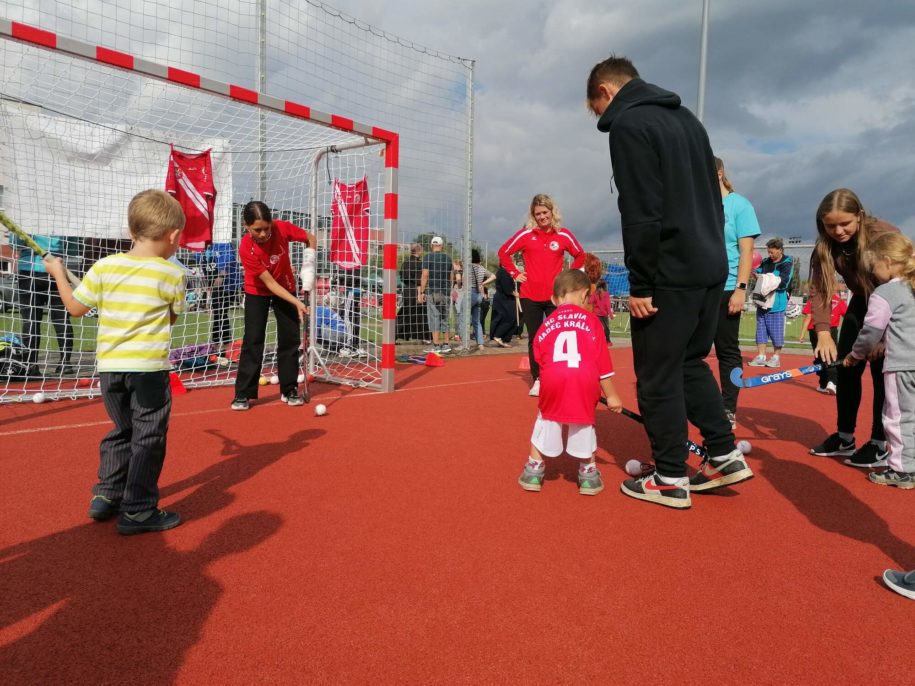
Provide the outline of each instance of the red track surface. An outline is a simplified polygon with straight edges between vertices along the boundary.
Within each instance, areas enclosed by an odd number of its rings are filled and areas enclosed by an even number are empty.
[[[326,418],[280,404],[275,386],[247,415],[229,411],[230,389],[198,391],[176,398],[161,503],[182,513],[186,524],[165,534],[119,538],[112,523],[93,523],[84,517],[106,417],[99,401],[0,407],[0,681],[6,684],[625,683],[906,683],[912,679],[907,657],[915,633],[914,604],[884,589],[878,578],[885,567],[915,568],[915,493],[871,485],[861,471],[805,453],[834,426],[834,399],[816,394],[812,377],[746,391],[741,396],[739,437],[754,442],[750,462],[758,478],[717,495],[693,495],[693,509],[681,512],[635,501],[618,493],[624,461],[648,454],[641,426],[605,411],[598,412],[599,453],[607,489],[597,497],[578,496],[572,460],[552,462],[541,494],[524,492],[516,485],[536,410],[516,355],[448,361],[442,369],[403,365],[395,394],[381,395],[317,385],[315,400],[330,406]],[[635,407],[630,351],[616,347],[617,385],[627,406]],[[869,429],[868,398],[862,407],[859,441]],[[793,367],[807,360],[783,358]]]

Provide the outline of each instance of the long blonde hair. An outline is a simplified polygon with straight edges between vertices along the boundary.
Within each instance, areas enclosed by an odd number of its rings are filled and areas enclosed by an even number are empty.
[[[835,290],[836,275],[835,260],[832,250],[835,243],[826,232],[823,217],[833,211],[837,211],[855,215],[858,220],[858,228],[853,239],[855,243],[856,271],[857,281],[865,290],[864,296],[868,296],[873,289],[872,280],[867,265],[866,253],[870,242],[870,234],[876,222],[875,218],[867,213],[857,195],[849,189],[840,188],[832,191],[824,197],[816,211],[816,225],[818,234],[814,250],[820,266],[819,274],[810,275],[815,281],[814,285],[825,303],[829,303]]]
[[[720,179],[723,186],[730,192],[734,192],[734,189],[726,174],[724,164],[722,158],[715,157],[714,160],[715,160],[716,170],[722,174]]]
[[[901,266],[901,277],[908,282],[911,287],[915,290],[915,249],[911,240],[902,233],[887,233],[876,237],[867,249],[866,257],[869,267],[877,260],[886,259],[892,264]]]
[[[525,224],[525,228],[536,228],[538,225],[534,217],[534,208],[537,206],[544,206],[552,212],[553,222],[553,227],[560,227],[562,219],[560,210],[551,197],[545,194],[538,194],[533,197],[530,205],[527,220]]]

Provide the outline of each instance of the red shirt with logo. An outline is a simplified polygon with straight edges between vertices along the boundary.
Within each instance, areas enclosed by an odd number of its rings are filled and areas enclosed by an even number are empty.
[[[296,283],[289,255],[289,242],[294,241],[308,243],[309,234],[303,229],[283,220],[273,220],[270,240],[257,244],[247,232],[239,244],[239,256],[244,272],[244,292],[252,295],[269,296],[274,295],[259,277],[266,270],[284,288],[291,293],[296,293]]]
[[[847,313],[847,303],[842,297],[837,294],[833,294],[831,302],[830,323],[830,328],[837,328],[841,322],[841,318]],[[808,299],[802,310],[803,315],[812,314],[812,299]],[[815,326],[812,318],[806,330],[814,330]]]
[[[540,367],[539,408],[542,418],[563,423],[593,425],[595,421],[595,408],[601,395],[600,380],[614,375],[609,351],[600,322],[595,315],[575,305],[565,304],[557,308],[543,323],[536,333],[533,345],[534,356]]]
[[[217,192],[214,185],[210,150],[195,154],[183,153],[172,147],[169,159],[166,182],[166,190],[176,198],[181,206],[185,215],[185,226],[180,236],[180,245],[193,250],[203,250],[211,244],[216,196]]]
[[[521,272],[510,257],[514,254],[522,251],[527,282],[520,284],[520,297],[536,301],[551,301],[553,281],[563,268],[564,253],[568,252],[573,257],[572,268],[580,268],[584,261],[584,251],[570,231],[563,227],[558,227],[549,232],[536,228],[524,228],[515,233],[498,251],[500,263],[515,279]]]

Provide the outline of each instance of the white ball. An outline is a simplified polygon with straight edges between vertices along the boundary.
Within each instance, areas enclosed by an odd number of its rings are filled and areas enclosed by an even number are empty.
[[[39,404],[44,403],[47,399],[45,394],[42,392],[38,392],[33,395],[32,399],[34,403]]]
[[[277,375],[273,375],[269,378],[270,384],[275,385],[279,383],[279,378]]]
[[[305,379],[305,375],[301,373],[297,376],[297,383],[301,383],[304,382]]]
[[[326,414],[327,410],[326,406],[323,404],[319,404],[315,406],[315,414],[318,416],[322,416]]]
[[[737,449],[741,451],[741,453],[746,454],[750,454],[752,447],[750,442],[746,440],[739,440],[736,445]]]
[[[642,466],[640,461],[634,459],[630,459],[625,465],[625,470],[628,475],[633,476],[640,476],[642,472]]]

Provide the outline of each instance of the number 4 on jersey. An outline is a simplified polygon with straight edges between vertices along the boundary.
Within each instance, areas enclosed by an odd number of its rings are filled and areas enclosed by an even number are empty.
[[[571,368],[578,368],[582,358],[578,351],[576,331],[565,331],[558,334],[554,345],[553,358],[553,362],[566,362],[567,366]]]

